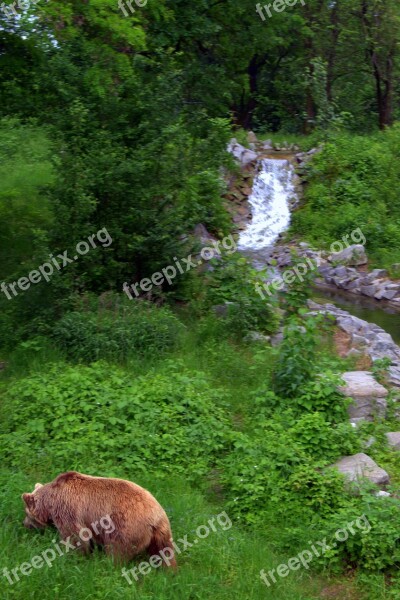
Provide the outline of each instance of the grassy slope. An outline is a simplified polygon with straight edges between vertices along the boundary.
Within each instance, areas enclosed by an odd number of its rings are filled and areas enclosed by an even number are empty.
[[[308,600],[325,597],[369,599],[386,598],[385,595],[370,595],[352,581],[345,580],[334,582],[304,569],[294,572],[268,589],[259,579],[260,569],[270,570],[287,561],[299,550],[293,550],[293,555],[281,554],[276,549],[279,538],[279,523],[274,531],[252,532],[235,524],[225,531],[220,528],[178,557],[180,568],[176,575],[160,571],[153,571],[131,587],[122,576],[119,568],[100,552],[87,558],[74,552],[57,558],[51,568],[44,566],[10,586],[4,576],[0,576],[0,594],[5,600],[21,598],[62,600],[72,598],[79,600],[114,598],[166,599],[208,599],[229,600],[233,598],[284,600]],[[231,399],[230,409],[235,416],[234,420],[239,428],[248,405],[250,392],[268,379],[271,368],[270,350],[251,350],[222,341],[198,343],[198,338],[189,332],[176,358],[183,364],[205,370],[215,385],[225,387]],[[51,541],[59,537],[54,531],[35,532],[22,528],[23,508],[20,496],[22,492],[31,490],[36,481],[46,482],[54,477],[53,473],[33,464],[27,472],[0,471],[0,568],[12,569],[54,545]],[[218,486],[210,490],[207,485],[204,492],[192,488],[178,476],[168,481],[158,481],[149,472],[145,479],[130,473],[118,472],[119,476],[125,476],[150,489],[165,507],[170,516],[175,540],[187,535],[189,541],[194,539],[196,528],[224,510],[224,498]],[[27,373],[23,358],[19,354],[19,361],[14,363],[14,369],[7,377],[18,378]],[[47,351],[42,358],[39,354],[31,369],[39,371],[47,369],[49,358]],[[157,363],[156,357],[151,364],[142,364],[142,371]],[[125,367],[136,372],[138,364]],[[331,591],[336,595],[326,596]]]

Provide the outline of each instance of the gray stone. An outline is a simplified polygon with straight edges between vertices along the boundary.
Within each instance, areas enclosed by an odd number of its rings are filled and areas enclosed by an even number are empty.
[[[400,387],[400,367],[395,365],[396,366],[391,366],[388,371],[389,377],[389,383],[395,386]]]
[[[400,432],[390,432],[386,434],[386,435],[389,446],[396,450],[400,450]]]
[[[257,143],[258,141],[256,134],[252,131],[249,131],[247,134],[247,139],[249,143]]]
[[[282,332],[280,332],[276,334],[272,336],[271,335],[270,342],[272,346],[277,346],[283,341],[283,337],[284,337]]]
[[[225,302],[224,304],[216,305],[212,306],[212,309],[217,317],[224,318],[228,316],[230,308],[236,304],[232,302]]]
[[[370,297],[374,297],[377,292],[378,292],[379,288],[375,285],[371,284],[373,285],[364,286],[366,285],[361,286],[360,290],[362,294],[367,296]]]
[[[342,278],[347,277],[347,270],[345,266],[337,266],[339,267],[335,267],[333,273],[336,277],[338,277]]]
[[[252,150],[246,148],[240,144],[234,139],[232,139],[227,149],[239,162],[241,166],[245,166],[253,161],[257,160],[257,153]]]
[[[369,341],[365,337],[355,334],[353,334],[352,337],[352,343],[357,346],[363,346],[368,345]]]
[[[398,289],[388,289],[386,288],[381,295],[381,299],[390,300],[392,300],[400,295],[400,290]]]
[[[345,317],[339,316],[337,320],[339,327],[346,332],[351,334],[359,332],[364,326],[365,322],[357,317],[355,317],[349,314],[349,315]]]
[[[351,279],[347,279],[343,280],[342,285],[343,289],[348,290],[358,290],[358,292],[360,287],[359,280],[360,279],[356,279],[350,278]]]
[[[353,266],[357,266],[367,264],[368,260],[366,255],[364,246],[360,244],[356,244],[348,247],[344,249],[340,252],[334,253],[329,258],[330,262],[340,263],[344,265]]]
[[[269,343],[271,338],[270,336],[267,336],[255,331],[251,331],[244,337],[244,341],[251,342],[258,342]]]
[[[358,358],[359,357],[364,356],[364,352],[362,350],[354,348],[352,348],[346,353],[346,357],[354,357]]]
[[[372,271],[368,273],[367,278],[370,279],[371,283],[374,280],[379,279],[386,278],[388,275],[387,271],[383,269],[373,269]]]
[[[348,409],[349,417],[352,420],[361,418],[372,421],[375,416],[384,417],[386,412],[386,398],[388,391],[372,377],[372,373],[365,371],[355,371],[345,373],[341,376],[345,384],[338,389],[347,397],[351,397],[352,401]]]
[[[331,466],[337,468],[340,472],[344,474],[348,481],[357,482],[364,477],[376,485],[384,485],[388,484],[390,480],[387,472],[381,468],[365,453],[359,453],[352,456],[348,456],[344,457],[332,465]]]
[[[368,438],[369,439],[365,441],[364,445],[365,449],[369,449],[370,447],[376,443],[376,438],[372,436]]]

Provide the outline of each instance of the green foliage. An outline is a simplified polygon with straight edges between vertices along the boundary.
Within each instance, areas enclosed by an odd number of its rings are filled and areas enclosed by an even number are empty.
[[[226,255],[219,259],[214,259],[210,262],[212,269],[203,275],[198,297],[192,304],[200,313],[211,310],[212,306],[226,305],[226,314],[224,318],[223,328],[237,336],[241,337],[249,331],[255,331],[270,333],[276,329],[277,323],[277,317],[274,305],[269,301],[261,298],[256,289],[262,282],[262,274],[253,268],[248,260],[237,254],[232,255]]]
[[[349,427],[343,425],[334,427],[316,412],[297,421],[290,409],[267,420],[258,417],[258,424],[246,433],[236,434],[234,444],[234,451],[221,461],[221,478],[229,490],[228,509],[246,522],[256,524],[271,522],[285,517],[287,530],[295,527],[298,520],[316,522],[323,517],[327,517],[345,502],[342,476],[335,472],[321,472],[321,468],[340,457],[344,449],[357,448],[356,437]],[[318,437],[315,441],[312,436],[317,426]],[[290,515],[286,512],[290,504]]]
[[[318,333],[322,322],[322,317],[303,319],[293,316],[288,321],[284,331],[284,338],[279,350],[279,355],[277,369],[275,373],[274,388],[279,395],[291,398],[295,397],[306,383],[310,381],[315,374],[317,368],[316,353]]]
[[[399,502],[398,498],[377,497],[367,493],[347,506],[331,517],[321,529],[321,537],[326,537],[328,545],[332,548],[318,561],[324,566],[329,564],[331,568],[338,570],[347,565],[356,565],[372,571],[395,568],[397,570],[400,563],[400,551],[398,534],[400,523]],[[354,533],[348,531],[348,539],[342,542],[336,542],[334,547],[336,531],[345,527],[347,523],[352,523]]]
[[[308,184],[305,189],[305,206],[294,213],[291,232],[304,236],[317,247],[328,249],[334,241],[342,241],[343,236],[348,234],[348,243],[363,243],[362,236],[355,235],[351,237],[352,232],[360,230],[365,238],[368,256],[374,264],[390,269],[392,264],[400,262],[400,205],[397,191],[400,184],[399,155],[400,129],[398,125],[377,135],[366,137],[343,134],[332,135],[319,154],[313,158],[308,175]]]
[[[306,261],[298,255],[296,251],[291,251],[291,268],[294,272],[295,276],[292,283],[286,284],[286,288],[285,292],[282,296],[282,307],[290,314],[294,314],[299,313],[300,310],[306,308],[307,304],[306,304],[311,294],[311,287],[316,275],[316,262],[309,259]]]
[[[175,346],[184,328],[175,315],[166,307],[156,307],[143,301],[132,301],[132,305],[120,314],[107,309],[100,312],[74,312],[65,314],[54,326],[53,335],[54,340],[67,356],[75,360],[87,362],[103,359],[123,362],[131,356],[140,355],[162,354],[171,349]]]
[[[229,422],[224,413],[224,393],[209,387],[203,373],[179,371],[176,362],[166,362],[163,372],[150,372],[147,377],[138,375],[133,378],[120,369],[103,363],[74,367],[61,364],[51,366],[46,373],[36,374],[12,383],[3,395],[1,406],[2,419],[0,446],[4,462],[17,468],[31,464],[51,464],[53,469],[66,470],[73,468],[80,470],[110,468],[123,464],[125,468],[137,474],[151,471],[162,478],[173,472],[182,474],[192,481],[208,473],[221,450],[227,445]]]

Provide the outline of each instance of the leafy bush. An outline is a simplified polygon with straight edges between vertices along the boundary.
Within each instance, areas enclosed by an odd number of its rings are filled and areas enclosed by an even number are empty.
[[[330,518],[321,528],[320,539],[326,536],[327,544],[332,548],[318,560],[320,564],[338,570],[349,564],[353,566],[361,567],[373,571],[382,570],[395,567],[396,572],[400,564],[400,542],[399,538],[400,520],[400,503],[397,498],[379,497],[367,493],[358,498],[354,498],[351,504],[343,508]],[[353,534],[350,529],[347,540],[335,544],[335,532],[352,522]],[[359,518],[361,527],[356,525]]]
[[[214,270],[205,273],[198,299],[193,304],[194,308],[203,313],[210,310],[215,305],[226,305],[226,315],[224,319],[225,329],[240,337],[249,331],[257,331],[269,333],[274,331],[277,326],[277,316],[272,302],[261,298],[256,289],[256,285],[263,284],[262,276],[259,272],[252,268],[250,263],[246,258],[235,255],[229,255],[217,260],[210,261]]]
[[[138,354],[143,355],[164,352],[174,347],[182,330],[183,326],[168,308],[163,307],[159,308],[143,302],[133,303],[132,309],[121,314],[116,314],[110,310],[99,312],[74,312],[66,314],[55,326],[53,336],[59,347],[65,351],[67,355],[75,360],[89,362],[100,359],[104,359],[124,361],[131,355]]]
[[[78,470],[108,468],[121,464],[133,473],[151,471],[160,476],[178,472],[193,480],[207,473],[226,444],[230,425],[223,411],[224,397],[220,391],[210,388],[201,372],[179,371],[176,363],[167,362],[164,372],[150,372],[146,377],[140,376],[133,378],[120,369],[101,363],[95,363],[91,366],[67,366],[60,364],[52,366],[46,374],[33,375],[11,384],[3,396],[1,405],[2,419],[0,442],[0,451],[4,462],[21,470],[23,465],[49,463],[54,469],[67,470],[74,468]]]
[[[345,500],[342,477],[338,472],[332,471],[325,472],[321,469],[340,457],[345,449],[357,447],[354,434],[344,427],[335,429],[319,415],[312,415],[307,419],[297,422],[291,411],[285,411],[274,418],[263,421],[253,430],[247,434],[237,433],[234,443],[234,451],[221,461],[221,478],[228,491],[228,509],[241,520],[250,523],[259,524],[281,518],[285,519],[285,527],[289,528],[297,525],[298,520],[309,523],[316,522],[323,516],[328,516],[342,505]],[[321,428],[318,441],[314,441],[313,435],[316,422]],[[286,513],[290,504],[290,514]]]
[[[377,264],[390,269],[392,264],[400,262],[400,205],[398,193],[400,182],[399,155],[400,139],[400,124],[373,136],[358,136],[347,134],[332,135],[319,154],[314,157],[308,169],[308,184],[305,189],[305,206],[293,214],[291,233],[304,236],[318,247],[328,249],[333,242],[342,240],[343,236],[360,228],[365,237],[368,255]]]

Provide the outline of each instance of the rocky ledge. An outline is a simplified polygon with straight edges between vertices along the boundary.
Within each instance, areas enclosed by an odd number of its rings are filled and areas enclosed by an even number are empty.
[[[351,348],[346,355],[353,356],[368,356],[372,364],[378,359],[388,358],[391,362],[388,372],[389,377],[388,383],[394,386],[400,387],[400,347],[395,343],[390,335],[377,325],[363,320],[332,304],[318,304],[309,300],[308,305],[312,313],[322,312],[333,317],[338,328],[347,333],[350,337]]]

